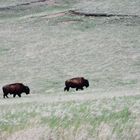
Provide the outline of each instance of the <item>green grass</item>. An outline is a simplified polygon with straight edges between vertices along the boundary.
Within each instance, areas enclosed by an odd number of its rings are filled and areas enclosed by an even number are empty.
[[[16,7],[12,10],[8,10],[0,11],[0,74],[1,72],[0,83],[1,87],[5,84],[16,82],[23,82],[31,88],[31,95],[20,98],[0,99],[0,134],[4,135],[3,139],[14,135],[16,132],[20,134],[21,130],[26,132],[31,129],[40,127],[49,129],[43,139],[50,139],[46,136],[51,133],[57,139],[63,140],[86,139],[117,139],[122,140],[127,139],[129,140],[136,139],[140,127],[139,123],[140,109],[140,96],[131,97],[111,98],[110,97],[127,95],[127,93],[135,94],[139,93],[140,82],[139,73],[139,32],[140,34],[139,18],[112,17],[104,18],[92,17],[76,16],[68,14],[56,16],[54,14],[74,9],[79,9],[79,11],[88,12],[109,13],[136,14],[140,13],[138,1],[132,3],[127,0],[122,2],[121,0],[117,3],[112,0],[100,1],[96,1],[62,0],[58,0],[55,5],[35,5],[30,7],[22,6]],[[63,92],[65,80],[77,76],[83,76],[89,80],[90,84],[89,88],[77,92],[73,89],[70,89],[70,92]],[[22,2],[15,0],[2,0],[0,3],[1,6],[15,5]],[[91,101],[83,101],[83,97],[92,97]],[[104,96],[108,98],[103,99]],[[55,97],[57,95],[57,101]],[[104,133],[105,135],[101,138]]]
[[[96,100],[84,102],[79,102],[57,103],[52,104],[40,103],[24,103],[16,105],[7,106],[1,107],[2,112],[0,116],[1,123],[0,124],[1,132],[6,132],[7,134],[11,134],[17,131],[22,130],[26,130],[33,127],[37,126],[48,127],[54,132],[54,134],[58,133],[60,129],[64,131],[74,131],[75,133],[79,133],[83,127],[89,127],[86,129],[90,137],[98,138],[99,134],[99,130],[105,125],[109,126],[111,133],[117,135],[117,138],[122,139],[125,131],[129,131],[128,136],[132,135],[132,130],[135,126],[137,120],[139,116],[139,96],[135,97],[126,97],[110,99],[106,99]],[[137,110],[134,113],[133,110]]]
[[[0,122],[0,131],[6,132],[10,134],[15,132],[26,128],[26,129],[32,126],[31,122],[30,124],[30,119],[35,117],[37,114],[34,112],[29,112],[31,113],[21,111],[21,112],[14,113],[10,112],[5,114],[1,116],[2,118]]]
[[[125,125],[131,117],[131,113],[130,113],[128,108],[127,107],[117,112],[110,111],[106,110],[103,110],[99,113],[102,115],[97,116],[92,114],[90,108],[89,110],[89,106],[84,104],[80,104],[77,108],[74,104],[70,109],[70,113],[73,117],[67,115],[61,118],[62,117],[56,117],[53,112],[50,118],[45,117],[43,118],[42,119],[42,123],[45,124],[45,122],[52,128],[62,127],[65,128],[70,128],[74,125],[77,130],[81,125],[89,123],[91,125],[94,130],[99,127],[102,122],[113,125],[115,122],[119,122],[119,124],[121,124]],[[63,112],[62,110],[62,114],[63,116]],[[69,108],[69,107],[65,107],[68,108]]]
[[[0,53],[1,55],[6,53],[10,50],[7,48],[0,48]]]

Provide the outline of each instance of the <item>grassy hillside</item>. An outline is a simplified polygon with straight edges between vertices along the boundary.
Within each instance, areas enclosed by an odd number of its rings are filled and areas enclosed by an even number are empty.
[[[16,139],[16,135],[20,140],[26,135],[26,139],[34,139],[31,134],[40,133],[38,136],[34,135],[37,140],[42,139],[61,139],[94,139],[139,139],[140,137],[137,133],[140,129],[138,115],[139,117],[140,69],[140,17],[139,12],[140,1],[131,2],[127,0],[123,1],[104,0],[98,1],[94,0],[90,1],[81,0],[49,0],[45,1],[31,0],[1,0],[0,5],[0,88],[6,84],[16,82],[23,82],[31,88],[31,94],[28,96],[24,96],[20,99],[18,98],[2,99],[2,92],[1,90],[0,105],[1,112],[0,115],[0,134],[2,139]],[[69,93],[63,92],[65,80],[76,76],[83,76],[89,80],[90,87],[82,91],[75,92],[72,88]],[[137,15],[137,17],[133,16],[109,17],[88,17],[72,15],[68,12],[70,9],[88,13],[100,13]],[[130,95],[135,97],[117,97],[120,96],[128,96]],[[68,132],[70,132],[70,137],[67,138]],[[23,134],[20,139],[18,135]],[[81,135],[81,133],[86,135]]]

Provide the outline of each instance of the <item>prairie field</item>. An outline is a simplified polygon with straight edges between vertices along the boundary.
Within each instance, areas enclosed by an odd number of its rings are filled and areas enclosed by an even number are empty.
[[[7,84],[21,82],[30,87],[31,92],[28,96],[23,93],[20,99],[17,95],[14,99],[10,94],[9,98],[3,99],[3,93],[1,89],[0,92],[0,140],[139,140],[140,138],[140,56],[140,1],[117,0],[49,0],[0,0],[0,88]],[[82,76],[89,80],[89,87],[82,90],[76,91],[72,89],[68,92],[64,92],[65,80],[78,76]],[[72,9],[78,13],[111,15],[113,16],[86,16],[71,13]]]

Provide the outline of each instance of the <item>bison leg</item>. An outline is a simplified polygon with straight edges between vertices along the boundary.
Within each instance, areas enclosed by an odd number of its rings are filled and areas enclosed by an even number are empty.
[[[9,98],[8,95],[9,94],[4,94],[3,97],[4,99],[6,95],[7,98]]]
[[[69,87],[67,87],[67,91],[69,91]]]
[[[79,89],[83,90],[83,87],[77,87],[76,90],[77,92]]]
[[[67,89],[67,87],[65,87],[64,90],[65,92]]]
[[[65,87],[64,90],[65,92],[66,90],[69,91],[69,87]]]
[[[8,98],[9,98],[7,94],[6,96]]]
[[[13,94],[14,99],[16,95],[17,94]]]
[[[21,94],[18,94],[19,97],[21,97]]]

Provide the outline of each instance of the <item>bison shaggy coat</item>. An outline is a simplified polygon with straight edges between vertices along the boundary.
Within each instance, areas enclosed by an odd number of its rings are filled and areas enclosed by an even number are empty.
[[[88,80],[83,77],[76,77],[65,81],[65,85],[64,92],[66,89],[68,92],[70,88],[76,88],[76,91],[79,89],[83,90],[84,85],[86,88],[90,85],[89,84]]]
[[[29,87],[24,85],[25,84],[19,83],[12,83],[14,84],[9,84],[2,87],[3,93],[3,98],[7,97],[8,99],[8,94],[13,94],[13,96],[14,98],[17,94],[20,98],[21,96],[21,95],[23,92],[27,94],[31,93],[30,92],[30,91]]]

